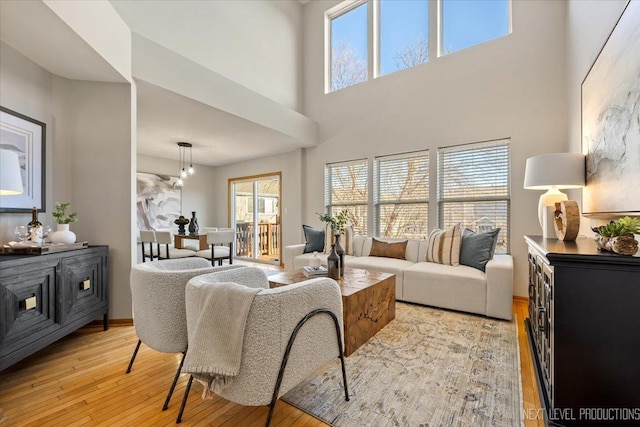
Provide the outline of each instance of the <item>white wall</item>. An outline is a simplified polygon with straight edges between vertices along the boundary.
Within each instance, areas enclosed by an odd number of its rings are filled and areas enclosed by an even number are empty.
[[[269,173],[282,172],[282,192],[281,199],[282,221],[282,235],[283,247],[301,242],[302,229],[301,214],[303,205],[302,196],[302,181],[301,177],[305,175],[301,168],[302,157],[301,150],[296,150],[285,154],[216,167],[214,172],[213,187],[216,197],[216,203],[214,207],[216,225],[226,226],[229,222],[228,213],[228,199],[229,195],[228,184],[229,179]]]
[[[307,150],[305,156],[307,182],[303,190],[307,201],[304,206],[302,221],[311,223],[317,220],[315,213],[323,209],[323,168],[325,163],[429,148],[431,155],[431,201],[436,202],[436,156],[438,147],[511,137],[511,252],[515,259],[515,295],[527,296],[527,257],[523,234],[542,234],[535,214],[539,192],[524,190],[522,186],[526,158],[543,153],[563,151],[566,143],[566,121],[564,93],[565,17],[565,2],[531,1],[513,1],[513,33],[505,37],[434,60],[429,63],[363,83],[331,94],[324,94],[324,11],[339,2],[335,1],[312,1],[304,7],[305,51],[305,96],[304,113],[319,123],[321,145]],[[437,205],[431,202],[429,220],[431,228],[436,225]]]
[[[581,84],[623,11],[628,0],[591,1],[589,2],[573,0],[568,2],[567,23],[566,37],[567,37],[566,97],[568,116],[568,138],[565,150],[571,152],[581,152]],[[589,225],[597,225],[594,220],[582,217],[580,233],[591,237],[594,233],[590,230]],[[570,193],[570,198],[577,200],[581,207],[581,191],[575,190]]]
[[[213,184],[217,178],[213,167],[198,164],[194,164],[195,174],[186,178],[182,193],[182,212],[185,217],[190,218],[192,211],[195,211],[200,227],[207,226],[222,226],[217,224],[216,209],[220,203],[227,204],[222,193],[215,193]],[[163,174],[173,176],[178,176],[178,160],[170,160],[137,154],[137,171],[141,172]]]
[[[0,42],[0,105],[47,124],[46,131],[45,163],[46,171],[46,213],[39,214],[39,220],[44,224],[53,224],[51,213],[53,205],[53,158],[51,151],[53,144],[52,75],[6,44]],[[0,213],[0,245],[17,239],[14,235],[15,225],[26,225],[31,219],[31,214],[11,213]]]

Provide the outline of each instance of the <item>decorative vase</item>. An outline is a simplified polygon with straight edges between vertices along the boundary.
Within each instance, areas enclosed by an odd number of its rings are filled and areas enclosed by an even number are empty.
[[[180,215],[174,222],[178,227],[178,234],[182,234],[181,235],[185,234],[185,225],[189,224],[189,220],[187,219],[182,215]]]
[[[339,257],[336,252],[335,244],[331,244],[331,251],[327,259],[327,264],[328,276],[335,280],[339,280],[340,276]]]
[[[344,268],[345,270],[344,262],[345,250],[340,243],[340,234],[335,234],[335,242],[336,252],[339,258],[339,265],[340,277],[344,276]]]
[[[190,221],[188,229],[190,234],[197,234],[199,230],[199,227],[198,222],[196,216],[196,212],[192,210],[192,217]]]
[[[309,261],[309,265],[311,268],[318,269],[321,265],[321,260],[319,256],[317,251],[315,251],[313,252],[313,256]]]
[[[76,242],[76,237],[75,233],[69,230],[69,224],[57,224],[57,230],[50,235],[50,239],[52,243],[57,243],[70,244]]]

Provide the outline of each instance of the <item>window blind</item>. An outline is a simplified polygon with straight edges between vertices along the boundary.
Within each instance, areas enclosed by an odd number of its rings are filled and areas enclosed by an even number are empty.
[[[363,235],[367,235],[368,203],[368,163],[367,159],[360,159],[351,161],[325,164],[325,203],[326,211],[333,215],[335,215],[343,209],[348,211],[349,222],[353,224],[356,234]]]
[[[440,148],[438,152],[438,220],[440,228],[447,228],[459,222],[464,226],[475,231],[480,232],[495,228],[501,228],[496,249],[497,253],[507,253],[509,249],[510,187],[510,141],[506,139],[459,146]]]
[[[375,209],[374,213],[375,235],[385,237],[406,237],[415,238],[426,237],[428,233],[429,172],[429,155],[427,150],[423,151],[386,156],[376,157],[374,164],[374,199]]]

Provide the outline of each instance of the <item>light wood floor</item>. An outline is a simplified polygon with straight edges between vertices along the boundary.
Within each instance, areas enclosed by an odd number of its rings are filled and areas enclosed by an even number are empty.
[[[179,355],[162,354],[142,345],[131,374],[124,373],[137,339],[133,326],[117,326],[103,332],[101,328],[89,327],[81,329],[0,373],[0,426],[140,426],[175,426],[175,420],[186,383],[186,375],[179,379],[169,410],[162,412],[161,407],[179,361]],[[262,426],[266,419],[267,407],[243,407],[220,398],[204,401],[200,397],[201,386],[193,384],[182,425],[244,426]],[[525,301],[514,301],[514,309],[518,318],[523,394],[525,414],[532,414],[540,407],[531,358],[523,324],[527,309]],[[277,402],[272,425],[306,427],[327,425],[281,401]],[[542,420],[526,419],[526,427],[543,425]]]

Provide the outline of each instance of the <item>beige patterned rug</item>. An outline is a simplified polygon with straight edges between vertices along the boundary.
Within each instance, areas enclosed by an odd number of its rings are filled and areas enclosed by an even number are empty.
[[[484,317],[402,303],[397,303],[396,319],[345,360],[351,401],[345,401],[339,360],[327,366],[286,394],[283,399],[302,410],[336,427],[385,426],[411,426],[420,427],[453,426],[522,426],[522,398],[516,321],[507,322]]]

